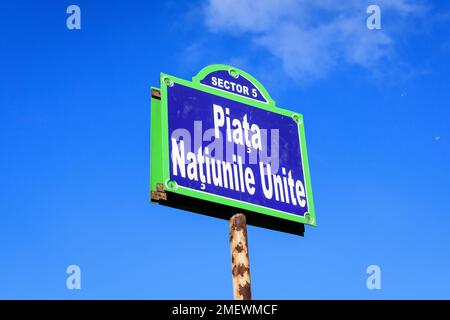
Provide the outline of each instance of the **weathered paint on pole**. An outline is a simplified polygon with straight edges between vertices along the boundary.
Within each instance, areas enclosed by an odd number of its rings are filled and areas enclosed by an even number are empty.
[[[231,217],[229,226],[230,230],[230,243],[232,263],[233,296],[235,300],[251,300],[250,274],[249,263],[248,246],[247,237],[246,218],[244,214],[238,213]]]

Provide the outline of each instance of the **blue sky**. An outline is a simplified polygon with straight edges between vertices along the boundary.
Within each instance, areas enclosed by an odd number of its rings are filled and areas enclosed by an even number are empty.
[[[366,23],[368,2],[352,0],[343,4],[332,1],[225,1],[94,1],[12,1],[1,3],[0,17],[0,298],[115,299],[231,299],[232,291],[227,221],[149,204],[149,86],[157,86],[160,71],[189,79],[205,66],[214,63],[232,64],[250,73],[264,84],[278,105],[304,114],[318,227],[307,227],[304,238],[250,226],[248,231],[253,297],[259,299],[355,298],[360,299],[427,298],[450,298],[450,203],[450,5],[441,1],[372,1],[382,8],[382,30],[367,30]],[[366,289],[366,267],[375,263],[381,267],[382,290]],[[81,30],[66,29],[66,7],[72,3],[81,7]],[[66,289],[66,267],[72,264],[81,266],[81,290]]]

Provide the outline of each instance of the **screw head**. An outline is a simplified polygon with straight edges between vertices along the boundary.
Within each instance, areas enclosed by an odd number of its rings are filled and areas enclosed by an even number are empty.
[[[302,123],[302,120],[300,115],[296,114],[292,114],[292,116],[291,116],[294,121],[299,125],[303,124]]]
[[[168,180],[170,179],[166,180],[165,184],[168,190],[176,190],[178,186],[176,182],[177,181],[172,180]]]
[[[231,76],[234,78],[238,78],[239,76],[238,72],[234,69],[232,69],[232,68],[228,70],[228,72],[230,75]]]
[[[172,81],[169,77],[165,76],[163,79],[163,81],[168,87],[172,87],[174,83],[173,80]]]

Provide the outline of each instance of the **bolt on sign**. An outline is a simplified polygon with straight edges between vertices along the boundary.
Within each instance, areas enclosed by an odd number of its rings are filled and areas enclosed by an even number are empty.
[[[304,224],[316,225],[307,154],[303,116],[296,112],[278,108],[264,87],[251,75],[239,69],[223,65],[211,65],[204,68],[190,81],[162,73],[160,79],[161,90],[152,87],[151,117],[151,201],[161,204],[226,219],[239,212],[244,213],[249,224],[302,235],[304,231]]]

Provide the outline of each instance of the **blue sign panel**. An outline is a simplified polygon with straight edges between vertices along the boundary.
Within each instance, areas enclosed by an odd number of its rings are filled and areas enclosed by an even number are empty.
[[[239,74],[231,69],[232,70],[219,70],[209,73],[205,78],[200,81],[201,84],[234,94],[265,103],[268,103],[267,99],[257,86],[248,79],[243,75]]]
[[[308,195],[306,176],[300,136],[299,123],[291,116],[259,108],[243,103],[175,82],[167,86],[167,109],[170,180],[176,183],[178,188],[200,192],[262,208],[268,208],[274,211],[299,217],[305,217],[309,210]],[[212,81],[213,77],[226,79],[222,73],[212,73],[207,79]],[[264,99],[258,89],[257,98]],[[250,91],[250,84],[246,83]]]

